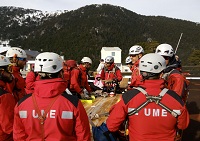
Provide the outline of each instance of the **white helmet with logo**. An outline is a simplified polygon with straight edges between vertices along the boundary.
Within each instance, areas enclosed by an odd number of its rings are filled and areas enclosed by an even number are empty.
[[[108,63],[113,63],[114,61],[114,57],[112,56],[108,56],[105,58],[105,62]]]
[[[166,67],[166,63],[164,58],[160,55],[155,53],[150,53],[145,55],[140,59],[139,66],[139,70],[141,71],[153,73],[159,73],[163,71]]]
[[[59,72],[62,68],[63,70],[63,64],[64,60],[57,54],[52,52],[43,52],[45,53],[41,53],[36,57],[35,62],[34,71],[37,72],[53,73]]]
[[[130,57],[131,56],[128,56],[125,61],[126,64],[128,64],[132,63],[132,61]]]
[[[157,45],[156,52],[154,52],[163,56],[173,57],[172,56],[174,55],[174,51],[171,45],[167,44],[160,44],[158,47]]]
[[[11,63],[8,58],[2,55],[0,55],[0,66],[8,66],[10,63],[11,65]]]
[[[17,47],[13,47],[9,49],[8,50],[6,53],[6,57],[10,58],[15,57],[23,58],[27,58],[27,54],[26,53],[23,49]]]
[[[144,49],[140,46],[139,45],[136,45],[132,46],[129,50],[129,55],[134,55],[142,53],[144,53]]]
[[[83,63],[88,63],[92,64],[92,60],[88,57],[83,57],[81,61]]]

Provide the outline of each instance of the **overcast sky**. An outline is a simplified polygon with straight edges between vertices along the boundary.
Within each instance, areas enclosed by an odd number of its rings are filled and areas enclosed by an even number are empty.
[[[86,5],[95,4],[110,4],[123,7],[127,9],[142,15],[166,16],[167,17],[180,19],[187,20],[200,23],[200,0],[0,0],[0,6],[13,6],[25,8],[35,9],[45,11],[50,11],[48,12],[59,10],[73,10],[77,9]]]

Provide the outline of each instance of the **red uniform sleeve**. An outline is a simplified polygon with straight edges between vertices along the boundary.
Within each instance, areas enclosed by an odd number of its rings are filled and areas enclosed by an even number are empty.
[[[141,78],[142,79],[139,73],[139,69],[137,67],[133,67],[132,70],[131,80],[130,87],[135,87],[139,85],[138,82],[140,82]]]
[[[76,69],[74,69],[75,70],[72,70],[71,74],[71,78],[70,82],[71,80],[71,84],[70,88],[75,90],[77,93],[81,93],[82,91],[82,90],[79,83],[80,83],[79,80],[80,82],[79,78],[80,79],[79,77],[80,73],[79,75],[80,71]]]
[[[105,73],[104,69],[102,69],[101,74],[101,79],[104,80],[105,80]]]
[[[13,96],[14,95],[8,94],[3,94],[0,98],[0,114],[1,112],[0,121],[0,126],[1,124],[0,128],[2,129],[3,133],[10,134],[12,133],[13,129],[14,112],[15,103],[15,100]]]
[[[25,81],[23,77],[21,76],[20,72],[16,71],[13,73],[15,80],[14,94],[15,93],[16,93],[18,97],[18,101],[20,99],[26,94],[25,89]]]
[[[126,107],[123,101],[124,100],[120,100],[118,103],[113,106],[110,112],[110,114],[108,118],[107,119],[106,123],[109,130],[109,131],[114,132],[118,130],[119,130],[121,124],[122,124],[126,117],[127,113]]]
[[[77,139],[77,141],[91,141],[90,127],[88,119],[88,117],[84,108],[81,102],[79,101],[77,109],[77,112],[75,116],[76,116],[76,120],[75,124],[76,122],[75,128]]]
[[[183,76],[177,73],[173,73],[175,74],[171,74],[168,79],[167,83],[169,83],[167,85],[168,89],[175,91],[179,96],[182,96],[183,91],[184,87],[184,80]]]
[[[185,106],[184,106],[181,112],[181,115],[178,116],[178,120],[177,125],[178,129],[186,129],[187,128],[189,124],[189,119],[190,121],[189,116],[189,114]]]
[[[88,80],[86,80],[85,83],[85,88],[90,94],[92,92],[91,88],[88,83]]]
[[[16,141],[24,141],[26,140],[28,136],[26,135],[24,126],[20,118],[19,113],[18,107],[17,107],[18,105],[15,106],[14,114],[14,118],[13,133],[13,139]]]
[[[34,82],[36,81],[36,77],[34,72],[32,71],[31,71],[27,74],[26,78],[25,83],[26,81],[26,89],[25,89],[27,94],[33,93],[32,92],[34,89]]]
[[[120,69],[116,70],[116,73],[115,71],[116,75],[118,81],[119,83],[122,79],[123,78],[121,72]]]

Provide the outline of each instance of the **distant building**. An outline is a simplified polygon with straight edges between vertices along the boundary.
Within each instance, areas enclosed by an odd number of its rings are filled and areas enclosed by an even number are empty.
[[[122,72],[131,72],[131,71],[126,65],[122,65],[122,58],[121,54],[122,50],[118,47],[102,47],[101,52],[101,59],[105,59],[107,56],[113,56],[114,58],[114,63],[119,67]]]
[[[113,56],[114,58],[114,62],[121,70],[122,68],[121,57],[122,59],[121,54],[122,50],[118,47],[102,47],[101,52],[101,59],[104,59],[108,56]]]
[[[113,56],[114,58],[114,62],[117,63],[121,63],[121,52],[122,50],[118,47],[102,47],[101,52],[101,59],[104,59],[108,56]]]
[[[25,50],[25,51],[27,55],[27,60],[35,60],[36,56],[41,52],[31,50],[29,49],[30,50]]]

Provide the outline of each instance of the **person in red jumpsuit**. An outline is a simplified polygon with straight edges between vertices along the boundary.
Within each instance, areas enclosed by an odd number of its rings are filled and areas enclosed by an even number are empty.
[[[116,91],[119,91],[119,83],[122,79],[122,77],[121,70],[115,65],[114,61],[114,57],[112,56],[107,56],[105,59],[105,65],[101,72],[101,79],[105,81],[103,91],[106,92],[111,93],[115,90],[111,90],[115,88],[113,87],[116,87]]]
[[[31,68],[30,72],[27,73],[25,81],[26,83],[26,89],[25,87],[26,94],[30,94],[34,92],[35,81],[40,79],[40,78],[37,72],[34,72],[34,64],[32,64],[32,68]]]
[[[133,64],[131,68],[132,73],[131,78],[131,82],[129,86],[128,85],[128,89],[132,89],[134,87],[139,85],[140,83],[141,85],[141,79],[142,79],[138,68],[139,64],[139,61],[141,57],[142,57],[144,53],[144,49],[140,46],[139,45],[136,45],[132,46],[129,50],[129,55],[132,61],[132,65]]]
[[[11,63],[10,63],[9,59],[2,55],[0,55],[0,116],[0,141],[13,141],[12,134],[13,130],[14,112],[14,108],[16,103],[14,98],[11,92],[10,93],[7,87],[7,84],[12,83],[13,79],[12,74],[9,72],[8,67]]]
[[[181,74],[180,69],[180,62],[176,60],[174,52],[172,46],[168,44],[164,43],[165,44],[160,44],[156,49],[156,53],[162,56],[163,56],[166,61],[167,68],[165,69],[164,73],[163,78],[165,81],[168,89],[175,91],[178,95],[182,97],[184,101],[188,101],[186,100],[188,93],[188,92],[184,90],[186,90],[188,89],[189,81],[185,79],[185,76]]]
[[[161,77],[163,71],[166,67],[165,61],[163,57],[159,55],[154,53],[150,53],[143,56],[140,60],[139,65],[139,69],[141,74],[143,78],[144,84],[138,86],[147,92],[148,96],[146,96],[140,91],[136,88],[128,91],[122,95],[122,99],[114,106],[110,112],[110,116],[108,118],[106,122],[109,131],[114,132],[119,130],[120,126],[124,121],[128,117],[128,122],[129,140],[132,141],[144,141],[142,140],[149,141],[173,141],[176,137],[176,133],[177,129],[187,129],[189,122],[189,114],[181,98],[173,91],[166,88],[163,94],[161,99],[159,95],[161,91],[165,88],[164,81]],[[142,108],[132,115],[128,116],[128,114],[135,109],[136,109],[142,104],[147,101],[151,97],[158,101],[151,101],[146,105],[142,106]],[[162,103],[163,104],[176,114],[176,116],[167,111],[165,108],[161,107],[158,103]]]
[[[133,64],[132,65],[132,61],[129,55],[128,57],[126,57],[125,63],[129,69],[131,69]]]
[[[88,83],[88,72],[92,64],[92,60],[88,57],[83,57],[81,61],[81,63],[78,67],[78,68],[72,70],[71,74],[71,78],[70,91],[71,91],[73,95],[77,95],[79,97],[77,98],[84,99],[88,99],[90,94],[91,94],[92,90]],[[86,89],[88,93],[89,94],[84,93],[84,89]]]
[[[63,60],[58,54],[50,52],[45,52],[38,55],[35,60],[35,66],[34,71],[40,75],[40,80],[35,82],[34,93],[26,95],[19,101],[15,107],[14,121],[13,132],[14,141],[34,140],[59,141],[63,140],[76,141],[90,141],[91,139],[89,122],[88,117],[84,108],[82,104],[78,98],[74,96],[70,95],[65,92],[66,87],[66,83],[63,77]]]
[[[12,73],[14,77],[15,85],[14,90],[13,88],[13,93],[15,97],[16,101],[18,101],[20,99],[26,94],[25,89],[25,81],[20,72],[21,68],[22,70],[26,64],[27,60],[26,61],[27,56],[25,51],[22,49],[17,47],[13,47],[9,49],[6,53],[6,57],[8,57],[9,58],[11,63],[12,63]]]

